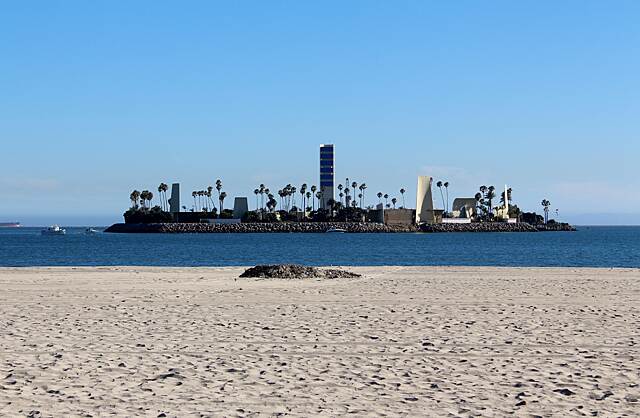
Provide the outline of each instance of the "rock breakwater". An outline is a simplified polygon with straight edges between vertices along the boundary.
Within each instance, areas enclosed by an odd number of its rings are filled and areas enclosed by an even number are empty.
[[[497,222],[493,223],[447,224],[426,224],[418,226],[412,225],[387,225],[375,223],[362,223],[348,222],[344,223],[330,222],[284,222],[280,223],[248,223],[226,224],[188,223],[167,223],[133,224],[118,223],[107,228],[104,232],[123,233],[323,233],[332,228],[338,228],[350,233],[400,233],[415,232],[436,233],[459,232],[533,232],[556,231],[575,231],[575,228],[567,224],[543,225],[534,226],[527,223],[518,223],[514,224]]]
[[[106,229],[105,232],[124,233],[323,233],[332,228],[339,228],[351,233],[383,233],[406,232],[417,232],[418,228],[413,225],[388,225],[373,223],[354,223],[348,222],[344,223],[328,222],[283,222],[281,223],[250,223],[228,224],[186,223],[127,224],[121,223],[115,224]]]
[[[420,226],[420,231],[423,232],[435,233],[458,232],[537,232],[537,229],[533,226],[527,223],[514,223],[516,224],[506,223],[491,222],[489,223],[450,224],[445,223],[441,224],[425,224]]]
[[[559,224],[539,225],[535,226],[524,222],[520,223],[488,222],[486,223],[454,224],[434,224],[430,225],[426,224],[420,226],[420,232],[436,233],[457,232],[540,232],[553,231],[557,232],[566,231],[576,231],[574,227],[565,223]]]

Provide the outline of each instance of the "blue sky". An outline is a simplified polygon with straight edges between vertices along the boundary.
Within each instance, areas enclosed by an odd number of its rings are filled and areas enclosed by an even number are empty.
[[[336,143],[337,179],[349,178],[367,182],[371,204],[377,190],[398,196],[400,187],[407,188],[407,202],[414,202],[416,176],[425,173],[450,182],[451,196],[472,196],[481,184],[510,185],[521,208],[539,211],[539,202],[547,197],[565,220],[580,223],[637,224],[640,213],[640,122],[640,3],[636,1],[598,2],[594,1],[326,2],[95,2],[5,2],[0,9],[0,220],[21,220],[26,223],[108,223],[120,220],[132,188],[155,190],[159,182],[181,182],[184,191],[203,189],[220,177],[229,196],[249,195],[258,183],[265,183],[274,191],[288,183],[318,183],[318,143]]]

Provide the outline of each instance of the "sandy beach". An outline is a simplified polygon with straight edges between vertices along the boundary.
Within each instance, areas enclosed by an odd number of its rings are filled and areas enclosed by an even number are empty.
[[[360,267],[347,269],[362,274],[363,278],[324,280],[237,279],[243,268],[80,267],[76,268],[0,268],[0,416],[239,416],[272,415],[315,416],[357,415],[424,416],[638,416],[640,412],[640,270],[625,269],[424,267]]]

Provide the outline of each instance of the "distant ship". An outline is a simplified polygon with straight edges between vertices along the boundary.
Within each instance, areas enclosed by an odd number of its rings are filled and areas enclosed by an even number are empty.
[[[0,228],[14,228],[21,227],[21,226],[20,222],[0,222]]]

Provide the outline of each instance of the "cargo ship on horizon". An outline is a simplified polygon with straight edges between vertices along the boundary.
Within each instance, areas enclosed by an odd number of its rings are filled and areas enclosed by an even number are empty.
[[[0,222],[0,228],[14,228],[21,227],[21,226],[20,222]]]

